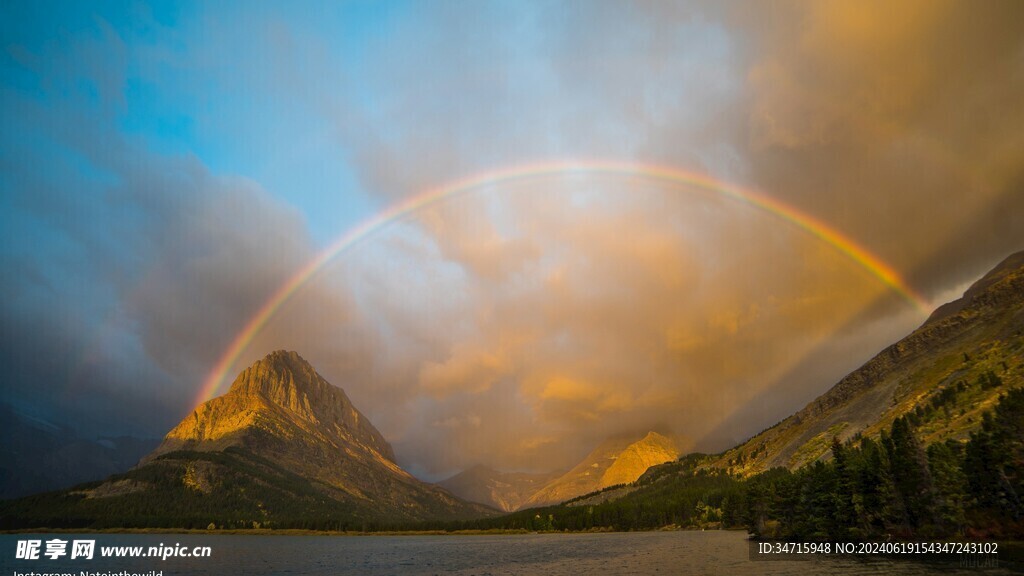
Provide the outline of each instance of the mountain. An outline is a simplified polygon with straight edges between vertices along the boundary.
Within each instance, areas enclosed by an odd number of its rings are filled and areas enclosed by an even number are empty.
[[[391,446],[340,389],[330,384],[295,352],[276,351],[241,372],[226,394],[202,404],[166,435],[165,440],[132,471],[64,493],[14,503],[0,516],[20,518],[20,526],[50,519],[42,525],[54,527],[53,515],[58,513],[64,524],[76,526],[136,525],[149,526],[205,527],[209,524],[232,527],[269,526],[357,528],[379,523],[478,517],[497,513],[491,508],[462,501],[445,490],[412,477],[397,464]]]
[[[523,506],[527,507],[542,506],[561,502],[612,486],[635,481],[651,466],[676,460],[680,454],[673,440],[655,432],[650,432],[638,441],[633,437],[615,437],[607,439],[596,448],[581,462],[568,472],[550,482],[530,497]]]
[[[478,502],[508,512],[517,510],[534,494],[549,482],[562,475],[562,472],[537,473],[511,472],[501,472],[482,465],[477,465],[438,483],[442,487],[459,497],[472,502]]]
[[[604,441],[570,471],[563,473],[534,474],[502,472],[483,466],[476,466],[439,483],[457,495],[468,500],[487,504],[508,512],[524,508],[542,506],[559,503],[612,486],[635,482],[649,467],[676,460],[680,454],[673,440],[655,432],[650,432],[640,440],[633,436],[615,436]]]
[[[527,505],[534,506],[562,502],[589,489],[603,492],[570,504],[621,506],[655,510],[680,494],[705,494],[695,484],[724,485],[725,479],[750,478],[780,468],[796,471],[817,460],[829,461],[834,439],[845,441],[860,437],[877,439],[902,417],[909,422],[923,447],[952,440],[961,445],[982,427],[985,417],[1008,391],[1024,387],[1024,251],[1011,255],[975,283],[959,299],[939,307],[917,330],[885,349],[793,415],[735,447],[717,455],[692,454],[651,466],[627,487],[610,490],[602,488],[624,478],[611,478],[612,462],[625,461],[618,454],[622,439],[609,440],[592,453],[585,461],[535,495]],[[532,517],[524,517],[518,525],[515,520],[501,524],[483,522],[481,526],[531,527]],[[579,526],[598,525],[588,520]]]
[[[912,415],[917,422],[917,430],[926,444],[949,439],[963,440],[982,423],[982,414],[993,406],[1000,394],[1024,381],[1024,251],[1011,255],[969,288],[961,298],[940,307],[915,331],[875,356],[795,414],[711,461],[711,465],[747,476],[778,466],[795,469],[821,458],[828,458],[833,437],[845,440],[857,435],[876,437],[899,416]]]
[[[799,412],[720,455],[695,453],[650,468],[635,482],[555,505],[467,523],[471,528],[572,531],[600,529],[635,530],[667,528],[744,528],[757,536],[794,541],[918,541],[923,540],[1020,541],[1024,536],[1024,395],[1024,252],[1012,255],[968,289],[962,298],[938,308],[923,325],[858,368]]]
[[[242,371],[226,394],[202,404],[167,434],[160,446],[147,457],[147,461],[175,451],[221,451],[232,446],[243,448],[287,466],[305,476],[337,484],[357,496],[372,490],[372,481],[363,473],[368,469],[384,468],[401,477],[409,476],[397,466],[392,449],[383,437],[354,406],[342,390],[330,384],[295,352],[276,351]]]
[[[0,436],[4,439],[0,446],[0,499],[15,498],[29,494],[65,488],[86,481],[129,470],[157,445],[158,440],[121,436],[117,437],[83,438],[70,429],[23,415],[8,405],[0,403]]]

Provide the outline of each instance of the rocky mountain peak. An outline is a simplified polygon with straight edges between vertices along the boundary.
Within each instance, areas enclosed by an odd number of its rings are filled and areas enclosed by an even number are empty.
[[[230,393],[261,393],[269,396],[278,395],[284,392],[293,392],[300,391],[307,394],[321,392],[325,381],[307,361],[294,351],[278,350],[269,354],[241,372],[230,388]]]
[[[670,439],[652,430],[643,438],[631,444],[616,457],[614,462],[602,475],[601,484],[608,486],[634,482],[651,466],[675,460],[680,455],[675,443]]]
[[[142,506],[138,517],[171,518],[174,526],[190,526],[196,514],[206,515],[219,526],[226,522],[233,527],[288,526],[303,525],[357,527],[369,520],[461,519],[493,515],[496,510],[460,500],[445,490],[417,479],[397,465],[391,446],[339,388],[331,384],[296,352],[275,351],[242,371],[225,394],[199,405],[164,437],[162,443],[125,477],[114,477],[99,486],[74,493],[79,499],[109,498],[120,506]],[[96,507],[80,510],[84,517],[101,518],[107,510]]]
[[[282,440],[293,438],[317,439],[335,447],[345,446],[347,450],[366,451],[392,463],[395,459],[392,448],[375,428],[354,406],[342,389],[332,385],[296,352],[280,350],[271,353],[242,371],[235,380],[226,394],[202,404],[167,435],[163,443],[151,457],[170,451],[182,449],[221,450],[230,445],[252,443],[253,434],[270,435]]]
[[[607,439],[598,446],[581,462],[568,472],[547,484],[530,498],[528,505],[533,506],[552,504],[615,485],[635,482],[649,467],[678,459],[679,449],[672,440],[652,430],[638,440],[636,435],[615,436]]]
[[[342,390],[330,384],[304,359],[297,352],[278,350],[269,354],[241,372],[229,389],[228,395],[243,396],[259,396],[273,404],[281,407],[314,422],[332,424],[337,423],[358,430],[362,417]]]

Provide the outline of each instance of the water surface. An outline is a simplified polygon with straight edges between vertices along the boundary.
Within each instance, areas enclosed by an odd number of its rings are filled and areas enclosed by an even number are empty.
[[[641,532],[637,533],[421,536],[328,536],[123,534],[0,535],[0,576],[16,573],[68,573],[79,576],[81,572],[163,572],[163,576],[186,575],[356,575],[526,575],[575,576],[581,574],[623,575],[728,574],[800,575],[833,574],[879,575],[898,574],[1008,574],[1005,568],[961,568],[956,560],[930,564],[887,559],[830,559],[795,561],[751,561],[744,532]],[[61,559],[15,560],[17,541],[31,539],[96,539],[96,559]],[[159,546],[211,546],[211,558],[99,558],[101,546]]]

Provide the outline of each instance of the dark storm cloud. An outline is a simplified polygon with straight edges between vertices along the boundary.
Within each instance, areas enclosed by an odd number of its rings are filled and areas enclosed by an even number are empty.
[[[132,432],[159,436],[189,409],[194,390],[238,326],[311,252],[302,216],[244,179],[214,176],[196,157],[147,153],[144,141],[126,136],[117,128],[126,88],[124,44],[104,21],[97,19],[98,38],[91,29],[70,37],[66,45],[50,43],[43,53],[28,55],[16,47],[10,49],[26,72],[36,76],[43,94],[9,88],[3,95],[5,134],[2,147],[4,163],[3,346],[4,399],[26,412],[40,414],[88,433]]]

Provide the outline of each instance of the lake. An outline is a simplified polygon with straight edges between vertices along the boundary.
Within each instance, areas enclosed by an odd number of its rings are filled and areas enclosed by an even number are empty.
[[[835,558],[798,561],[751,561],[744,532],[643,532],[637,533],[417,536],[341,536],[118,534],[0,534],[0,576],[22,573],[67,573],[79,576],[83,573],[161,572],[165,575],[276,575],[283,574],[334,575],[526,575],[541,574],[553,576],[587,574],[617,575],[728,574],[809,575],[820,574],[1010,574],[1006,568],[961,568],[958,560],[927,564],[899,560]],[[175,548],[175,544],[189,551],[198,546],[210,547],[210,558],[100,558],[102,548],[128,546]],[[16,559],[18,541],[41,540],[39,560]],[[72,540],[95,540],[94,559],[70,558]],[[56,538],[68,541],[66,555],[53,560],[44,556],[48,541]]]

